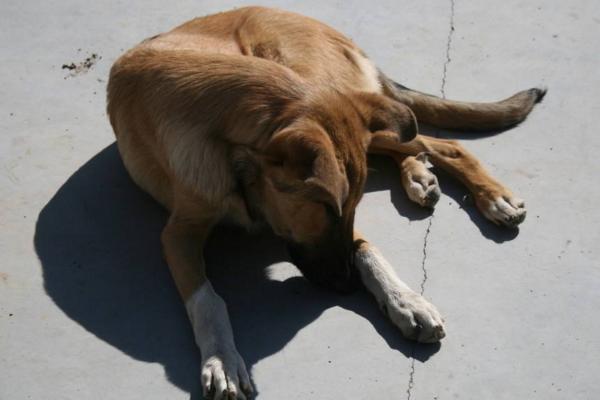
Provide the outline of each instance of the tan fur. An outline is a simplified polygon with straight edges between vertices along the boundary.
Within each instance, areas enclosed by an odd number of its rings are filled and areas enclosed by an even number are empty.
[[[480,129],[497,129],[522,121],[540,98],[540,92],[523,92],[503,102],[486,105],[448,101],[409,90],[385,77],[353,42],[319,21],[285,11],[256,7],[249,7],[192,20],[174,29],[142,42],[119,58],[112,67],[108,88],[108,112],[125,166],[136,183],[170,210],[171,215],[161,237],[167,262],[183,299],[187,301],[206,280],[202,246],[214,224],[226,217],[249,227],[262,218],[279,235],[296,244],[320,250],[307,256],[308,264],[339,262],[340,268],[326,276],[326,280],[339,275],[350,281],[345,265],[352,259],[354,214],[366,179],[366,151],[388,154],[398,161],[405,187],[415,189],[410,199],[431,207],[440,196],[436,178],[426,169],[424,152],[428,152],[431,162],[455,175],[474,193],[478,207],[494,222],[516,226],[523,218],[522,203],[485,171],[477,160],[456,142],[418,136],[417,119],[436,125]],[[443,326],[435,324],[435,341],[443,337]],[[319,278],[320,271],[314,265],[305,275]],[[365,260],[379,260],[378,256],[366,256]]]

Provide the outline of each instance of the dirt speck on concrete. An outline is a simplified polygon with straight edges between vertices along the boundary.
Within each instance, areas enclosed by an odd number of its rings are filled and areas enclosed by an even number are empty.
[[[61,69],[69,71],[69,74],[64,78],[73,77],[85,73],[91,69],[102,57],[95,53],[92,54],[79,63],[72,62],[70,63],[66,63],[62,65]]]

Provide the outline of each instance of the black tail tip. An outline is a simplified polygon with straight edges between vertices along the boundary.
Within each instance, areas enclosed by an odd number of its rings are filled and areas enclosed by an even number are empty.
[[[535,103],[541,103],[545,96],[548,90],[546,87],[540,87],[536,88],[533,88],[529,90],[531,94],[535,97]]]

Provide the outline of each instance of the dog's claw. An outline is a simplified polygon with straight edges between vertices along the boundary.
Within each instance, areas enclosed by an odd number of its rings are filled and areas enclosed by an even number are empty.
[[[420,295],[411,291],[403,291],[391,295],[386,303],[386,307],[389,317],[392,321],[401,331],[405,337],[423,343],[434,343],[438,342],[446,336],[443,319],[437,309]]]
[[[505,194],[492,199],[477,199],[476,204],[484,216],[496,224],[511,228],[515,228],[525,220],[526,216],[526,208],[523,200],[517,198],[511,194]]]
[[[202,388],[204,397],[216,400],[246,400],[246,395],[250,395],[253,391],[246,368],[243,361],[239,355],[229,354],[228,356],[216,355],[209,357],[203,362],[201,380],[202,378]]]

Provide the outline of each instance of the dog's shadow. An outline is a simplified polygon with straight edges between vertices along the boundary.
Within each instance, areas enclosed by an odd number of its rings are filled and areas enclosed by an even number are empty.
[[[34,239],[36,251],[41,261],[46,292],[67,315],[97,337],[138,360],[162,364],[170,382],[200,399],[199,382],[200,359],[185,312],[161,253],[160,234],[168,214],[152,199],[133,184],[124,168],[115,145],[112,144],[83,165],[58,191],[40,213]],[[316,319],[328,308],[339,305],[369,320],[391,348],[423,361],[436,352],[440,346],[417,345],[403,339],[397,329],[380,313],[371,297],[363,291],[345,297],[318,289],[296,273],[283,280],[271,279],[265,269],[274,264],[288,262],[283,243],[270,233],[248,234],[236,228],[218,227],[208,241],[206,255],[209,276],[228,305],[238,348],[250,368],[260,360],[281,350],[299,330]],[[376,158],[366,191],[391,189],[392,200],[400,212],[412,219],[424,219],[429,213],[408,202],[400,185],[399,175],[395,166],[380,158]]]

